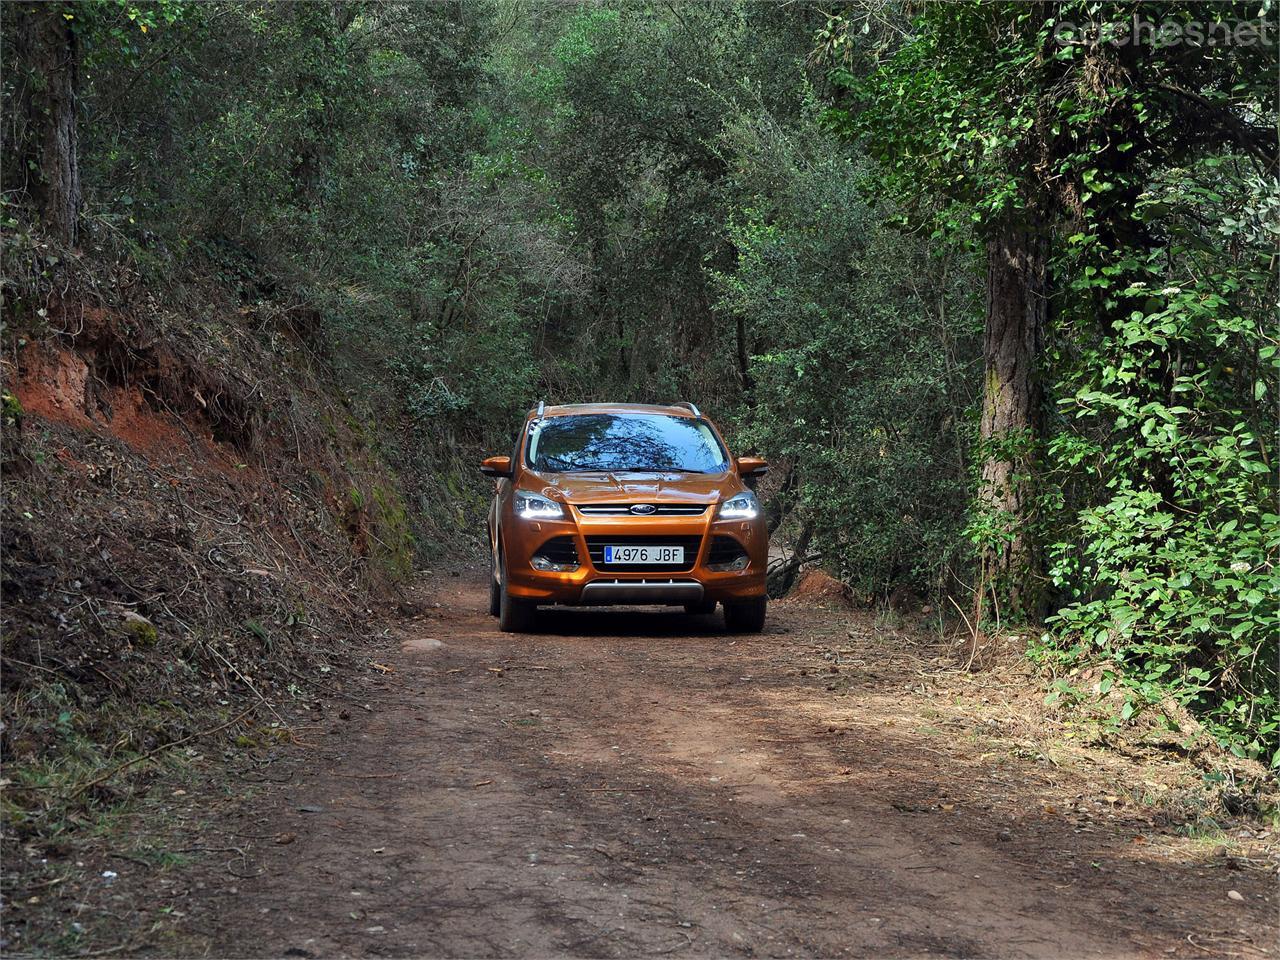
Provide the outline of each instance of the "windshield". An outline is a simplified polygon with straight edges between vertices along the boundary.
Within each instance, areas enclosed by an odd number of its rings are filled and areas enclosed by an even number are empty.
[[[525,463],[533,469],[545,472],[661,472],[720,473],[728,470],[727,456],[713,431],[704,421],[679,416],[647,415],[584,414],[555,417],[531,423]]]

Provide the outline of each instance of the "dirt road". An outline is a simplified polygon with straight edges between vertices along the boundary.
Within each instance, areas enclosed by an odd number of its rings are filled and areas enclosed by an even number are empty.
[[[230,885],[221,863],[184,905],[188,929],[213,955],[354,956],[742,955],[871,956],[1267,956],[1275,940],[1273,876],[1250,860],[1217,863],[1206,845],[1179,838],[1136,800],[1105,795],[1142,771],[1021,751],[1010,703],[871,625],[799,603],[775,605],[765,636],[724,636],[718,616],[692,619],[660,612],[566,612],[547,615],[543,634],[502,636],[484,613],[483,583],[449,579],[435,610],[404,625],[391,669],[362,701],[330,709],[310,727],[288,782],[265,789],[227,830],[256,838],[245,866],[262,873]]]

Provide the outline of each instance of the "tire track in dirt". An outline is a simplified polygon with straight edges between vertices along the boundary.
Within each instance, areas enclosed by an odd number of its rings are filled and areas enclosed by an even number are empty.
[[[777,604],[765,636],[726,637],[716,617],[691,618],[658,612],[568,611],[547,614],[538,635],[503,636],[484,613],[483,583],[456,580],[436,619],[407,624],[385,695],[336,726],[300,761],[294,781],[261,795],[244,813],[244,822],[298,835],[295,842],[258,851],[264,873],[229,892],[210,882],[188,926],[217,955],[368,956],[624,955],[1019,956],[1265,956],[1274,934],[1266,873],[1232,876],[1248,903],[1224,906],[1200,864],[1135,858],[1118,823],[1110,835],[1076,833],[1066,826],[1010,823],[978,802],[977,758],[943,754],[881,723],[871,698],[833,701],[822,677],[797,672],[824,613],[799,605]],[[822,718],[842,716],[839,730]]]

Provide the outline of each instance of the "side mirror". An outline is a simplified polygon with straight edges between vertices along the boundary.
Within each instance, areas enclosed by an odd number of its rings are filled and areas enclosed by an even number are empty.
[[[738,473],[742,478],[761,476],[767,473],[768,469],[768,464],[763,458],[755,457],[739,457],[735,460]]]
[[[480,472],[486,476],[497,478],[511,478],[513,474],[511,458],[507,456],[492,456],[483,460],[480,465]]]

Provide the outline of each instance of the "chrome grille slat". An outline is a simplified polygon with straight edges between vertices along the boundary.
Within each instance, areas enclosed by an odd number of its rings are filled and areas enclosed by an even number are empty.
[[[576,509],[585,516],[632,516],[631,509],[632,504],[589,504],[575,505]],[[655,512],[640,516],[696,516],[704,514],[708,508],[704,505],[666,504],[655,504]]]

